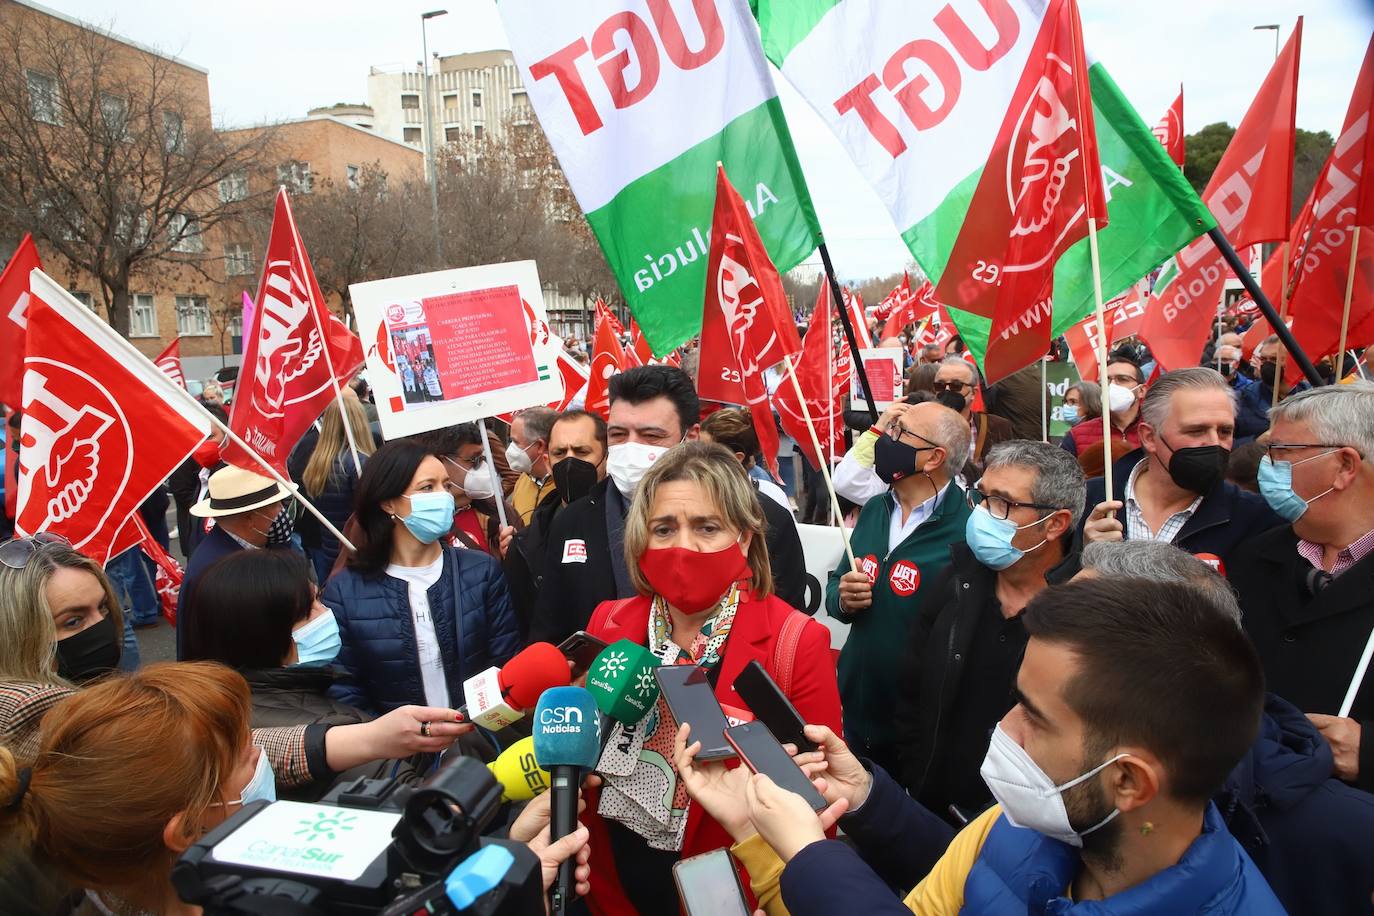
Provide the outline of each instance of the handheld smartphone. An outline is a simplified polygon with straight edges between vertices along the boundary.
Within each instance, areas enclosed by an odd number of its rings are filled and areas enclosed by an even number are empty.
[[[579,630],[562,641],[557,647],[564,657],[574,662],[570,678],[575,679],[585,673],[601,651],[607,648],[607,643],[583,631]]]
[[[763,723],[780,743],[793,743],[801,752],[817,750],[817,745],[804,736],[804,719],[758,660],[752,660],[734,681],[734,688],[758,721]]]
[[[687,916],[752,916],[729,852],[721,848],[707,853],[679,860],[672,869],[679,896]]]
[[[781,787],[798,794],[816,811],[824,809],[828,803],[764,724],[759,721],[726,728],[724,734],[727,742],[733,747],[744,764],[755,773],[764,773]]]
[[[706,670],[697,665],[664,665],[654,670],[670,711],[679,725],[685,723],[690,726],[689,743],[700,741],[702,746],[696,757],[704,762],[734,757],[734,748],[725,740],[724,733],[729,724],[707,678]]]

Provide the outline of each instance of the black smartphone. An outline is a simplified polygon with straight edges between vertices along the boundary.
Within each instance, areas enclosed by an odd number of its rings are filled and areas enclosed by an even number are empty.
[[[766,774],[781,787],[798,794],[816,811],[823,810],[828,803],[765,725],[759,721],[726,728],[724,734],[727,741],[735,750],[742,761],[753,772]]]
[[[687,916],[752,916],[730,854],[724,848],[677,861],[672,868],[677,890]]]
[[[585,673],[596,658],[609,644],[583,631],[579,630],[562,641],[557,647],[564,657],[574,662],[570,677],[574,679]]]
[[[792,743],[801,751],[815,751],[818,746],[804,736],[804,719],[758,660],[752,660],[737,677],[733,685],[735,690],[754,715],[756,720],[765,724],[780,743]]]
[[[699,740],[703,744],[696,758],[705,761],[724,759],[735,755],[732,746],[725,740],[724,733],[729,724],[708,680],[706,670],[697,665],[664,665],[654,670],[668,706],[678,724],[687,723],[690,727],[688,744]]]

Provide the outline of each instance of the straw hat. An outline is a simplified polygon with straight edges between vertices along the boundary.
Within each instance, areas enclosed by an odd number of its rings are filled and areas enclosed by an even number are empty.
[[[199,517],[217,517],[241,514],[289,498],[289,492],[277,482],[267,477],[233,466],[225,466],[209,477],[207,498],[193,505],[189,510],[192,515]]]

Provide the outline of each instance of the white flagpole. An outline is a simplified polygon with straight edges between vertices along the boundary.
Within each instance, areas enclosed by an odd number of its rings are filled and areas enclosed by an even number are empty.
[[[824,457],[813,420],[810,415],[805,396],[798,381],[791,355],[783,356],[786,369],[791,378],[814,449],[819,457]],[[845,550],[852,571],[859,571],[850,542],[849,533],[843,524],[828,463],[821,459],[819,464],[830,497],[831,509],[836,518],[841,518],[840,529]]]
[[[826,353],[827,396],[829,400],[827,408],[829,437],[826,442],[833,451],[835,438],[834,417],[834,339],[833,318],[830,303],[827,298],[826,303],[825,339]],[[829,524],[833,526],[841,522],[836,513],[838,505],[836,500],[827,510],[829,517]],[[829,460],[825,454],[817,451],[818,465],[829,465]],[[822,277],[821,284],[825,284],[826,280]]]
[[[1358,249],[1361,227],[1357,224],[1352,232],[1351,252],[1344,298],[1342,319],[1340,328],[1339,343],[1335,366],[1335,384],[1339,384],[1343,376],[1354,283],[1358,258]],[[1366,667],[1368,662],[1368,651],[1365,660]]]
[[[1099,380],[1103,394],[1102,421],[1103,425],[1104,475],[1105,498],[1111,501],[1114,497],[1111,453],[1112,437],[1107,376],[1108,338],[1103,300],[1096,217],[1087,217],[1095,299],[1095,310],[1098,332],[1098,345],[1097,349]]]
[[[1369,667],[1374,654],[1374,629],[1372,629],[1352,679],[1339,710],[1338,716],[1343,718],[1349,716],[1357,694]]]
[[[495,500],[500,527],[504,528],[508,526],[504,505],[504,494],[503,485],[496,470],[491,450],[484,418],[479,418],[477,422],[482,443],[486,464],[494,480],[496,489]]]

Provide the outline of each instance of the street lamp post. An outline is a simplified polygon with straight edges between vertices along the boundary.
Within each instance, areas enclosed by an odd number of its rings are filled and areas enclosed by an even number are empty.
[[[432,217],[432,227],[435,263],[434,268],[439,269],[443,266],[437,190],[437,171],[434,156],[434,146],[429,57],[427,47],[427,20],[447,14],[447,10],[441,9],[421,13],[422,39],[422,109],[425,163],[428,174]]]
[[[1281,26],[1277,24],[1254,25],[1253,30],[1260,31],[1272,30],[1274,34],[1275,48],[1274,56],[1276,60],[1280,51],[1280,46]]]

